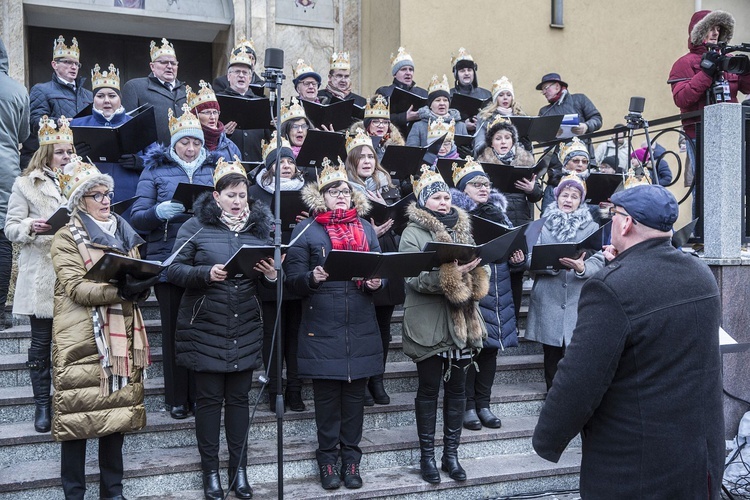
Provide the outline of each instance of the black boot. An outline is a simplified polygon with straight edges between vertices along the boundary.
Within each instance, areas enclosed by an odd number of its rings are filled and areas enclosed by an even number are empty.
[[[33,398],[35,405],[34,427],[37,432],[42,433],[50,432],[51,426],[51,405],[50,388],[51,384],[50,363],[49,358],[35,360],[29,359],[26,365],[29,369],[33,392]]]
[[[368,389],[375,403],[381,405],[386,405],[390,403],[390,398],[386,392],[384,386],[383,379],[383,375],[381,374],[369,378],[368,385]]]
[[[224,494],[222,487],[218,470],[211,470],[209,471],[203,471],[203,482],[204,496],[206,500],[223,500]]]
[[[364,406],[374,406],[375,402],[370,392],[367,387],[368,386],[365,386],[364,391]]]
[[[424,480],[429,483],[440,483],[441,479],[435,460],[435,456],[434,452],[437,405],[437,400],[428,400],[424,401],[415,399],[415,408],[417,428],[420,446],[421,455],[420,464],[421,475]]]
[[[456,481],[464,481],[467,479],[465,471],[461,466],[458,460],[457,452],[460,441],[463,423],[465,404],[465,399],[446,399],[444,402],[443,412],[444,416],[444,447],[442,461],[442,470],[449,473],[449,476]]]
[[[234,491],[236,498],[243,499],[249,499],[253,498],[253,491],[248,481],[246,471],[247,473],[246,467],[241,467],[237,468],[228,468],[228,480],[232,486],[231,490]]]
[[[286,393],[285,402],[291,411],[298,412],[302,412],[306,410],[306,405],[305,405],[301,396],[301,391],[297,391],[287,390]]]

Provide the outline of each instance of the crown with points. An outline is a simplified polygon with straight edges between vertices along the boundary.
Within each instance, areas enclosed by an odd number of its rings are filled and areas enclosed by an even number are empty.
[[[272,134],[269,142],[262,141],[261,145],[262,147],[262,157],[264,161],[265,161],[269,154],[276,150],[277,146],[277,134],[275,130],[272,133]],[[282,137],[281,146],[283,148],[287,148],[291,149],[291,144],[286,138]]]
[[[558,154],[558,158],[563,165],[565,164],[565,158],[567,158],[569,154],[574,152],[579,151],[587,156],[589,155],[587,146],[577,137],[573,137],[571,141],[566,144],[560,142],[560,150]]]
[[[411,182],[413,187],[414,195],[418,198],[421,191],[426,187],[437,182],[445,182],[441,175],[429,165],[426,164],[421,166],[420,171],[421,173],[418,179],[415,179],[413,175],[410,176]]]
[[[58,180],[63,195],[69,200],[74,191],[89,179],[102,174],[95,165],[84,162],[81,156],[73,155],[68,164],[64,166],[64,171],[58,174]]]
[[[150,54],[152,62],[156,60],[160,57],[164,55],[168,55],[172,56],[176,58],[176,53],[174,47],[166,38],[161,38],[162,45],[158,47],[156,43],[152,40],[150,44]]]
[[[390,120],[390,112],[387,100],[384,96],[378,94],[372,99],[368,100],[364,113],[364,119],[371,119],[378,118]]]
[[[503,91],[509,91],[511,95],[514,95],[514,89],[512,84],[506,76],[502,76],[500,79],[495,81],[492,86],[491,93],[493,97],[493,101]]]
[[[214,186],[216,186],[220,179],[225,176],[231,174],[239,174],[246,178],[248,177],[245,169],[242,165],[241,161],[237,155],[233,155],[234,161],[232,162],[227,162],[223,157],[218,159],[213,176]]]
[[[512,125],[512,121],[508,118],[502,115],[498,114],[492,119],[492,120],[487,127],[487,131],[488,130],[492,129],[495,125],[502,124],[509,126],[510,126]]]
[[[643,167],[641,164],[636,167],[630,166],[623,182],[624,189],[628,189],[640,185],[649,185],[652,183],[650,174],[648,169]]]
[[[428,141],[436,139],[448,133],[446,140],[452,141],[455,134],[455,120],[451,119],[451,122],[447,122],[441,117],[438,118],[429,122],[428,131]]]
[[[74,59],[75,61],[79,61],[80,57],[80,51],[77,40],[74,36],[69,47],[65,45],[65,39],[61,34],[53,43],[53,59],[68,58]]]
[[[562,177],[559,182],[558,186],[563,186],[564,183],[569,183],[573,182],[579,185],[582,189],[585,194],[587,187],[585,181],[581,176],[575,173],[571,173]],[[558,194],[557,189],[555,192],[556,196]]]
[[[199,105],[208,102],[218,102],[215,93],[208,83],[203,80],[200,80],[199,85],[200,89],[198,93],[194,93],[189,85],[186,86],[187,103],[191,110],[193,110]]]
[[[194,129],[201,130],[201,125],[199,120],[196,115],[192,113],[187,103],[182,105],[183,115],[178,118],[175,117],[171,108],[168,109],[168,119],[170,135],[174,135],[179,131],[183,129]]]
[[[307,73],[316,73],[312,66],[304,61],[304,59],[297,59],[296,65],[293,69],[293,78],[296,79],[301,75]]]
[[[229,61],[229,66],[236,64],[243,64],[253,68],[255,63],[256,55],[254,44],[252,39],[248,40],[243,36],[242,36],[235,47],[231,50]]]
[[[40,146],[44,145],[61,144],[74,144],[73,133],[69,125],[68,119],[63,115],[59,120],[60,126],[58,127],[54,120],[49,118],[46,114],[39,120],[39,128],[38,137]]]
[[[428,89],[428,94],[439,91],[443,91],[450,94],[450,86],[447,78],[445,74],[442,76],[442,80],[440,80],[437,74],[432,76]]]
[[[405,51],[407,50],[403,47],[399,47],[397,52],[394,56],[393,52],[391,55],[391,63],[392,67],[401,62],[405,61],[414,62],[410,54]]]
[[[281,124],[293,119],[304,118],[306,117],[305,111],[299,100],[292,95],[289,99],[289,106],[287,103],[283,103],[281,109]]]
[[[349,71],[351,67],[350,60],[350,56],[349,52],[341,51],[343,52],[332,52],[330,59],[330,69],[333,70],[337,69],[347,71]]]
[[[451,56],[451,66],[455,66],[458,62],[463,61],[469,61],[474,62],[473,58],[464,47],[460,47],[456,56]]]
[[[342,181],[348,182],[348,175],[346,171],[346,167],[339,156],[338,161],[338,165],[334,166],[328,157],[325,157],[321,163],[323,168],[318,175],[318,189],[321,190],[326,186],[330,184]]]
[[[466,156],[464,164],[452,163],[452,179],[454,186],[458,186],[460,180],[467,175],[473,172],[477,172],[482,174],[486,174],[481,164],[474,160],[473,156]]]
[[[367,146],[372,148],[373,144],[372,139],[363,129],[358,127],[353,137],[347,130],[346,137],[346,150],[347,154],[357,147],[362,146]]]
[[[114,65],[110,63],[108,71],[100,72],[100,66],[96,63],[91,73],[92,77],[92,91],[101,88],[113,88],[119,90],[120,88],[120,79],[119,70]]]

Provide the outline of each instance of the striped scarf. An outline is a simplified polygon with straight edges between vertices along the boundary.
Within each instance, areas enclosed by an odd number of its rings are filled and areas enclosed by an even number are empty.
[[[127,385],[133,372],[128,360],[128,335],[121,303],[91,307],[94,336],[100,361],[100,395],[107,396]],[[133,363],[136,369],[150,365],[150,352],[144,322],[139,308],[133,303]],[[68,226],[84,262],[87,271],[104,255],[103,251],[92,244],[79,218],[74,216]],[[128,253],[128,257],[139,258],[137,250],[135,246]]]
[[[331,241],[332,249],[339,250],[369,251],[369,245],[362,224],[357,215],[356,208],[346,210],[342,209],[330,210],[319,214],[315,216],[315,220],[324,227]]]

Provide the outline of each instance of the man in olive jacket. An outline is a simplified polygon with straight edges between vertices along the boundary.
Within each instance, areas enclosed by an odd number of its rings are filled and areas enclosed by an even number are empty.
[[[656,498],[693,499],[720,498],[724,454],[721,364],[718,337],[721,313],[718,286],[708,267],[696,258],[671,247],[671,229],[679,211],[674,197],[664,187],[647,185],[623,191],[612,197],[616,212],[612,220],[612,244],[604,253],[614,260],[585,283],[581,293],[577,326],[541,413],[533,438],[533,447],[540,456],[556,463],[567,445],[580,431],[582,437],[581,498]]]

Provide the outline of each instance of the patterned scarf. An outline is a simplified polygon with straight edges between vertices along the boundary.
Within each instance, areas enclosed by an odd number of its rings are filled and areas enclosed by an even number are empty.
[[[208,127],[202,127],[203,132],[205,140],[205,146],[208,151],[215,151],[219,144],[222,134],[225,130],[225,125],[221,122],[217,122],[217,128],[215,129]]]
[[[236,232],[242,230],[245,226],[249,217],[250,211],[249,206],[246,205],[242,212],[238,216],[234,216],[221,210],[221,206],[217,203],[221,211],[220,220],[223,223],[232,231]]]
[[[328,91],[333,95],[340,99],[345,100],[347,96],[351,93],[351,80],[349,80],[348,85],[345,91],[343,91],[333,86],[330,79],[327,84],[326,89]]]
[[[128,362],[128,335],[121,303],[91,307],[94,336],[99,356],[100,366],[100,396],[107,396],[127,385],[133,369]],[[93,245],[79,217],[74,215],[68,226],[84,262],[87,272],[104,254],[103,250]],[[139,308],[133,303],[133,363],[136,368],[142,368],[150,364],[150,351],[144,322]],[[129,257],[138,258],[137,250],[135,246],[128,253]]]
[[[505,165],[510,165],[515,158],[515,144],[509,151],[504,154],[500,154],[493,149],[492,151],[499,162]]]
[[[357,215],[356,208],[346,210],[342,209],[330,210],[319,214],[315,216],[315,221],[324,226],[332,244],[332,249],[339,250],[369,251],[369,245],[362,225]]]

